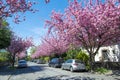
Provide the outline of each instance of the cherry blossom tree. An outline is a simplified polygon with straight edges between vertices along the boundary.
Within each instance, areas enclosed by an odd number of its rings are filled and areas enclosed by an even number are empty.
[[[15,16],[15,18],[14,22],[16,23],[20,22],[19,18],[21,18],[17,15],[20,13],[25,13],[27,11],[33,11],[33,9],[31,8],[34,3],[29,1],[28,3],[26,0],[0,0],[0,24],[1,26],[1,21],[3,18],[12,17],[10,16]]]
[[[49,37],[51,38],[46,37],[48,38],[44,38],[44,41],[48,44],[51,49],[50,49],[52,53],[60,55],[61,54],[62,54],[67,51],[68,47],[68,43],[63,39],[54,37]]]
[[[11,61],[12,65],[12,67],[14,67],[15,57],[18,55],[20,55],[18,54],[24,51],[26,51],[26,49],[30,47],[31,45],[32,47],[32,40],[30,39],[23,39],[17,36],[12,36],[11,42],[9,47],[7,49],[10,54]]]
[[[51,1],[49,0],[45,0],[46,3],[49,3]]]
[[[41,56],[47,56],[56,55],[54,54],[60,55],[67,51],[68,47],[67,45],[68,45],[63,39],[59,39],[55,37],[51,36],[53,37],[48,37],[48,36],[44,38],[43,39],[43,40],[41,44],[41,45],[38,46],[35,53],[32,55],[32,58],[37,58]]]
[[[28,11],[33,12],[37,11],[31,7],[33,6],[33,5],[37,3],[38,2],[35,2],[31,0],[27,1],[29,0],[0,0],[0,24],[1,26],[2,19],[5,18],[13,16],[15,16],[14,22],[17,23],[21,22],[20,21],[20,17],[19,13],[24,13]],[[46,3],[49,3],[50,0],[45,0]],[[23,17],[23,20],[26,20],[24,18],[26,17]]]
[[[27,56],[26,51],[22,51],[21,53],[16,54],[16,56],[20,59],[25,58]]]
[[[66,39],[66,40],[74,42],[75,41],[79,42],[79,45],[84,48],[86,49],[90,56],[90,62],[91,68],[92,70],[92,65],[94,61],[94,58],[100,48],[100,47],[105,46],[113,45],[115,44],[119,44],[120,42],[120,0],[104,0],[104,3],[103,0],[88,0],[90,1],[85,0],[84,2],[78,2],[77,0],[73,0],[75,1],[69,3],[69,5],[65,10],[64,14],[61,14],[63,13],[53,11],[51,16],[51,20],[47,20],[46,22],[46,26],[49,27],[49,32],[52,31],[57,32],[59,37],[59,35],[63,35]]]

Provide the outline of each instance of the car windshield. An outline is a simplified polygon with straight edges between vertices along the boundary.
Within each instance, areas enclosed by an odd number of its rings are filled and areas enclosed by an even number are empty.
[[[26,63],[26,61],[19,61],[19,63]]]

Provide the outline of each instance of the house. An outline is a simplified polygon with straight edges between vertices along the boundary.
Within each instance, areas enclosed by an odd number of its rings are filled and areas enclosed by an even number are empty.
[[[98,54],[96,54],[95,59],[96,63],[97,61],[108,62],[120,62],[120,45],[112,45],[114,46],[101,47],[98,52]]]

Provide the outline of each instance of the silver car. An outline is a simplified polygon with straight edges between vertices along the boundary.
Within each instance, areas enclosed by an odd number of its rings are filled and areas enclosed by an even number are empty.
[[[71,72],[75,71],[86,70],[86,66],[85,65],[81,60],[75,59],[70,59],[68,60],[63,63],[61,68],[64,69],[72,71]]]
[[[26,60],[19,60],[18,62],[18,66],[19,68],[26,67],[27,67],[27,63]]]

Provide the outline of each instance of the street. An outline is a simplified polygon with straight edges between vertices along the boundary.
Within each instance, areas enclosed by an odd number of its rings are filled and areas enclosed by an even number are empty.
[[[56,68],[48,67],[47,64],[37,64],[32,62],[28,62],[28,67],[26,68],[20,68],[13,70],[1,70],[0,73],[0,80],[120,80],[120,76],[114,75],[104,75],[96,74],[92,74],[89,72],[72,72],[64,70],[59,69],[61,68]]]

